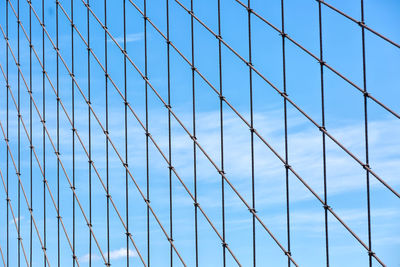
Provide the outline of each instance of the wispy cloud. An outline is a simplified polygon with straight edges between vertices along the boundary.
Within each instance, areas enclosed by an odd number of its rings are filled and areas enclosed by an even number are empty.
[[[127,34],[126,37],[126,42],[128,43],[135,42],[143,40],[144,36],[145,35],[141,32],[139,33],[135,33]],[[124,41],[124,36],[118,36],[113,38],[119,43],[123,43]],[[109,39],[108,38],[108,42],[113,42],[113,40]]]
[[[127,255],[128,250],[125,248],[121,248],[119,249],[118,249],[110,251],[110,260],[117,260],[126,257]],[[90,258],[90,255],[88,254],[82,255],[84,256],[79,257],[79,261],[82,262],[88,262]],[[101,260],[101,256],[97,254],[92,254],[91,257],[92,261],[96,261]],[[129,250],[129,257],[136,257],[137,255],[138,254],[134,251],[130,249]]]

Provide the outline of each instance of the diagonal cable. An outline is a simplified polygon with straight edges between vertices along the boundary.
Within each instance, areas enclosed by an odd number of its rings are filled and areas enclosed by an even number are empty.
[[[266,82],[279,94],[285,99],[296,109],[322,132],[332,140],[337,145],[360,165],[366,170],[370,173],[381,183],[394,194],[400,199],[400,194],[389,185],[377,174],[373,171],[369,165],[365,163],[357,157],[342,144],[331,135],[324,127],[319,124],[314,120],[303,110],[292,100],[283,92],[278,88],[262,74],[251,64],[245,59],[241,55],[222,39],[222,37],[216,34],[201,20],[192,12],[185,7],[182,3],[177,0],[175,0],[183,9],[187,11],[189,15],[194,17],[199,23],[213,35],[218,39],[221,39],[221,42],[245,64],[251,68],[256,74]],[[326,65],[324,61],[320,61],[320,64]]]
[[[322,199],[316,193],[302,178],[291,166],[287,164],[283,158],[279,155],[263,137],[248,123],[240,113],[236,111],[230,103],[204,78],[203,78],[210,86],[228,105],[245,123],[260,139],[280,160],[284,164],[285,168],[289,169],[303,184],[323,205],[324,209],[327,209],[348,231],[368,252],[368,253],[377,257],[372,251],[370,251],[366,245],[347,225],[332,209],[330,206],[326,205]],[[279,89],[275,87],[263,76],[260,76],[265,80],[269,82],[272,87],[276,90],[289,102],[293,105],[315,124],[317,125],[320,130],[338,144],[338,142],[324,129],[326,128],[320,126],[314,121],[287,97],[287,94],[282,93]],[[183,55],[172,43],[169,39],[167,42],[180,54],[191,67],[196,69]],[[177,120],[193,140],[193,137],[183,124],[180,121],[173,112],[172,113]],[[221,171],[212,160],[205,152],[200,146],[201,150],[220,173]],[[378,177],[373,173],[369,167],[364,164],[363,163],[363,167],[376,177]],[[251,209],[238,192],[234,190],[236,193],[246,205],[251,211]],[[165,38],[165,36],[160,30],[156,28],[152,22],[147,18],[156,30]],[[152,88],[155,92],[159,99],[164,103],[166,102],[159,96],[156,90]],[[139,12],[143,14],[139,8],[130,0],[129,0],[136,8]],[[348,150],[339,143],[340,147],[352,155]],[[251,68],[259,75],[262,75],[256,70],[251,64]],[[118,44],[112,36],[110,36],[113,41],[119,48]],[[138,71],[141,75],[141,72],[137,69],[135,64],[130,60],[132,64]],[[221,37],[219,35],[215,37],[223,42]],[[266,228],[257,216],[256,215],[257,220]],[[398,193],[392,189],[395,195],[398,196]],[[214,34],[205,24],[204,26],[210,31]],[[167,109],[172,110],[167,104],[166,107]],[[379,180],[385,185],[386,184],[383,180]],[[188,13],[194,15],[189,10]],[[97,19],[100,24],[102,25],[100,21]],[[122,54],[125,52],[121,50]],[[231,50],[235,53],[237,51]],[[204,77],[198,72],[200,76]],[[289,254],[286,251],[285,254]],[[226,46],[228,44],[224,43]],[[230,185],[232,189],[232,185],[230,184]],[[392,188],[386,186],[390,189]],[[239,57],[241,56],[237,54]]]
[[[318,2],[326,6],[327,7],[343,16],[357,24],[362,28],[367,30],[384,40],[389,43],[398,48],[400,48],[400,44],[397,43],[385,36],[376,31],[365,24],[364,21],[361,21],[357,20],[349,15],[331,5],[323,0],[315,0]]]
[[[88,103],[95,118],[102,128],[103,131],[106,135],[110,143],[113,147],[121,161],[123,162],[121,157],[118,151],[117,151],[108,134],[100,122],[99,118],[94,112],[89,102],[86,98],[80,87],[79,87],[73,74],[70,72],[66,63],[59,53],[59,50],[56,48],[45,27],[42,23],[35,10],[32,6],[31,6],[35,16],[41,26],[45,31],[46,34],[54,48],[57,52],[64,65],[73,79],[78,89],[84,98],[86,103]],[[114,202],[111,197],[111,195],[107,194],[107,198],[108,197],[122,223],[124,228],[127,229],[120,214]],[[86,148],[84,145],[82,140],[77,132],[77,129],[73,129],[78,139],[87,156],[89,155]],[[72,125],[71,119],[62,102],[60,98],[58,97],[62,108],[70,124]],[[101,179],[101,177],[98,172],[95,166],[93,161],[91,161],[92,166],[96,173],[104,189],[105,185]],[[47,78],[54,92],[57,93],[47,73],[44,69]],[[131,173],[129,172],[130,177],[131,177],[143,198],[142,192],[138,186]],[[158,223],[162,226],[160,222],[153,209],[152,209],[150,205],[150,210],[156,219]],[[135,244],[130,233],[125,233],[129,236],[132,243],[135,247],[137,249]],[[139,251],[137,250],[138,254],[140,257],[144,265],[145,265],[143,260]],[[177,251],[175,247],[174,247],[177,254],[181,259],[180,255]],[[148,204],[150,203],[144,197],[145,202]],[[39,63],[42,66],[39,58],[37,57]],[[127,166],[124,162],[123,164],[127,169]],[[163,231],[167,235],[163,227],[162,227]],[[28,1],[27,1],[30,6],[32,4]],[[39,117],[41,112],[38,112]],[[52,140],[49,135],[48,135],[50,140]],[[78,199],[76,199],[78,203],[79,205]],[[86,216],[84,216],[86,221]]]
[[[88,222],[86,214],[85,214],[77,196],[75,192],[74,186],[72,185],[59,157],[59,153],[55,147],[53,142],[46,128],[45,129],[50,141],[57,156],[69,183],[71,188],[74,193],[74,195],[83,215],[89,228],[90,229],[99,249],[99,250],[104,260],[105,258],[96,239],[92,230],[92,225]],[[33,46],[32,47],[33,51],[49,82],[54,92],[57,93],[48,75],[47,71],[44,70],[42,63],[39,58]],[[28,89],[28,93],[29,93],[34,105],[42,124],[45,126],[45,122],[44,122],[33,98],[32,94]],[[109,197],[125,229],[126,228],[120,215],[110,195],[106,196]],[[65,112],[70,123],[72,122],[64,106],[59,97],[57,97],[59,101],[64,112]],[[139,256],[142,259],[139,251],[137,250],[136,245],[132,238],[130,233],[127,233],[136,249]],[[100,180],[103,186],[105,186],[101,179],[92,161],[92,165]],[[21,22],[21,28],[25,34],[25,37],[29,40],[29,39]],[[81,144],[83,143],[78,133],[77,136]],[[83,147],[87,155],[87,149],[83,146]],[[37,15],[35,11],[32,6],[32,11]],[[22,72],[18,66],[22,77],[23,77]],[[73,129],[74,132],[77,132],[77,129]],[[1,24],[0,26],[1,30],[2,30]],[[10,46],[11,53],[12,51]],[[26,81],[25,84],[27,87]],[[11,8],[12,6],[10,2]],[[4,31],[3,34],[4,36]]]
[[[29,263],[25,251],[23,244],[22,239],[20,236],[20,232],[18,228],[17,221],[16,217],[15,217],[11,203],[11,200],[8,196],[6,200],[7,202],[7,207],[11,212],[13,219],[14,224],[18,235],[18,243],[21,244],[21,245],[25,260],[27,266],[29,267]],[[2,181],[4,190],[5,190],[6,195],[8,195],[8,192],[7,188],[1,169],[0,170],[0,174]],[[0,250],[4,266],[6,266],[4,259],[3,253],[0,246]],[[0,120],[0,124],[3,131],[2,130],[4,138],[6,141],[7,139],[5,134],[3,128],[3,127],[1,122]],[[7,141],[7,145],[8,145],[8,141]]]
[[[334,68],[327,63],[322,58],[315,55],[309,50],[296,41],[285,32],[282,31],[270,22],[255,11],[251,10],[250,12],[253,14],[263,22],[269,26],[277,32],[284,38],[285,38],[291,42],[310,56],[315,59],[318,63],[323,65],[338,76],[348,83],[360,92],[366,97],[370,99],[390,113],[397,118],[400,119],[400,115],[370,94],[371,93],[365,94],[364,90]],[[246,9],[247,9],[245,4],[239,0],[234,0]],[[320,1],[321,4],[326,2]],[[318,1],[320,0],[315,0]]]

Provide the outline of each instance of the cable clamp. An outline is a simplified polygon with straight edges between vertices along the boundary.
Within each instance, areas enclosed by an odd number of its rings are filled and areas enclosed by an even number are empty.
[[[28,45],[30,46],[28,47],[33,48],[33,45],[31,44]]]
[[[366,91],[364,91],[363,94],[365,97],[370,97],[371,95]]]
[[[150,204],[150,200],[148,199],[144,199],[144,201],[148,204]]]
[[[173,242],[175,240],[173,238],[169,237],[168,236],[168,241]]]
[[[72,128],[72,130],[71,128],[72,132],[76,132],[76,128]]]
[[[76,76],[72,73],[69,73],[70,78],[71,77],[75,77]]]
[[[3,139],[6,140],[4,141],[8,143],[9,141],[9,139],[8,138]]]
[[[127,235],[125,236],[131,237],[133,235],[129,232],[124,233]]]
[[[89,3],[86,2],[84,3],[85,7],[89,8],[90,7]]]
[[[43,246],[42,245],[42,250],[47,251],[47,248]]]
[[[90,228],[92,228],[92,224],[90,223],[91,222],[87,223],[87,226]]]
[[[375,254],[373,251],[369,250],[368,253],[369,256],[374,256]]]
[[[220,100],[225,101],[225,96],[221,95],[219,95]]]
[[[250,7],[246,7],[246,8],[249,13],[253,13],[253,9],[249,8]]]
[[[59,50],[59,48],[57,47],[53,47],[54,50],[58,52]]]
[[[166,104],[165,106],[167,109],[171,109],[172,108],[170,104]]]
[[[31,212],[33,212],[33,209],[31,208],[27,209]]]
[[[110,133],[106,130],[103,131],[105,135],[108,135]]]
[[[127,107],[129,104],[129,102],[128,101],[124,101],[124,103]]]
[[[326,62],[321,59],[318,59],[319,64],[322,66],[326,65]]]
[[[283,253],[287,256],[291,256],[291,252],[290,251],[286,251]]]
[[[44,74],[48,73],[44,70],[42,70],[42,73]]]
[[[91,104],[90,100],[88,100],[85,102],[89,105],[91,105]]]
[[[105,77],[108,78],[109,78],[109,74],[107,73],[105,73]]]
[[[44,23],[40,23],[41,26],[44,27],[45,27],[45,24]]]
[[[197,69],[197,68],[193,66],[191,67],[192,71],[196,71]]]
[[[123,166],[126,168],[128,168],[128,163],[125,163],[124,161]]]
[[[19,176],[22,174],[20,172],[16,172],[16,175]]]
[[[109,199],[111,199],[111,195],[110,194],[106,194],[106,198]]]
[[[325,126],[320,126],[318,127],[321,132],[326,132],[326,130]]]
[[[291,164],[290,166],[287,162],[286,164],[285,162],[284,167],[287,169],[291,168]]]
[[[9,90],[10,86],[9,83],[8,85],[7,83],[6,88],[8,88]]]
[[[146,76],[143,76],[143,78],[146,82],[147,81],[150,79]]]
[[[194,12],[190,10],[186,11],[189,12],[187,13],[193,16],[194,14]]]
[[[252,127],[249,128],[249,129],[251,133],[254,133],[255,131],[256,130]]]
[[[222,36],[220,35],[215,35],[215,36],[218,40],[222,40]]]
[[[88,163],[91,164],[94,162],[92,160],[88,160]]]
[[[22,118],[22,115],[20,114],[17,115],[18,118]]]
[[[102,25],[102,27],[105,31],[106,30],[108,29],[106,25]]]
[[[199,203],[197,202],[195,202],[193,203],[196,208],[200,207],[199,206]]]
[[[254,65],[250,62],[246,62],[246,65],[250,67],[252,67]]]
[[[10,198],[6,198],[6,202],[9,202],[7,203],[11,202],[11,199]]]
[[[17,20],[17,24],[21,24],[21,21],[19,20]]]
[[[147,16],[143,16],[143,18],[146,22],[149,18]]]
[[[224,170],[220,170],[217,172],[221,175],[225,175],[226,174]]]
[[[75,24],[73,23],[71,23],[71,27],[74,28],[75,28]]]
[[[72,255],[72,257],[75,261],[77,258],[77,256],[76,255]]]
[[[280,95],[283,97],[288,97],[288,94],[287,93],[283,91],[284,92],[280,92]]]
[[[17,239],[18,241],[22,241],[22,237],[18,236]],[[42,247],[42,249],[43,249],[43,248]]]
[[[55,154],[58,156],[60,156],[60,152],[59,151],[55,151]]]
[[[329,210],[331,207],[329,205],[325,204],[324,203],[323,207],[325,210]]]
[[[278,34],[284,38],[287,38],[288,36],[288,34],[284,32],[281,32]]]
[[[18,62],[16,62],[16,66],[20,67],[20,63]]]
[[[365,170],[367,170],[371,169],[369,165],[370,164],[364,164],[362,165]]]
[[[42,180],[45,185],[47,182],[47,181],[48,180],[44,179]]]
[[[62,218],[62,216],[59,215],[55,217],[58,219],[59,220],[63,219]]]
[[[152,135],[148,132],[145,132],[145,134],[148,138],[149,137]]]
[[[220,243],[223,245],[221,246],[225,248],[228,247],[228,244],[225,242]]]
[[[365,21],[358,21],[357,24],[362,27],[365,27],[367,25],[363,22]]]
[[[173,170],[174,170],[174,168],[171,164],[170,166],[169,164],[168,169]]]
[[[76,187],[72,185],[71,187],[70,185],[70,189],[74,191],[75,191]]]
[[[3,38],[6,40],[7,42],[9,39],[7,36]]]
[[[257,211],[253,208],[249,208],[249,210],[248,208],[249,212],[253,214],[257,213]]]
[[[197,137],[193,135],[190,136],[190,137],[193,141],[197,140]]]
[[[171,41],[167,40],[166,42],[169,46],[171,43]]]

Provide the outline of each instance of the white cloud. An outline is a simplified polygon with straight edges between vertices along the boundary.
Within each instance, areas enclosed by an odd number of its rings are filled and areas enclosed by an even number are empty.
[[[143,40],[144,36],[145,35],[141,32],[139,33],[135,33],[127,34],[126,37],[126,41],[127,43],[140,41]],[[114,37],[115,41],[121,44],[122,43],[124,42],[124,37],[122,36],[117,36],[119,37]],[[108,39],[108,42],[113,42],[113,40],[112,39]]]
[[[116,260],[124,258],[127,256],[127,249],[125,248],[121,248],[119,249],[118,249],[110,251],[110,260]],[[88,254],[82,255],[84,256],[79,257],[79,261],[82,262],[88,262],[90,257],[90,255]],[[102,258],[100,255],[92,253],[91,257],[92,261],[98,261],[102,259]],[[129,257],[136,257],[137,255],[137,254],[134,250],[130,249],[129,250]]]

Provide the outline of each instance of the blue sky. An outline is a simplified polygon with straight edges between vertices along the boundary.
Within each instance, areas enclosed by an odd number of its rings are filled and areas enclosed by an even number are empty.
[[[365,243],[368,239],[365,170],[335,144],[327,140],[328,203]],[[294,176],[290,174],[291,242],[293,259],[301,266],[324,266],[324,211],[320,203]],[[326,129],[364,162],[364,119],[362,94],[329,70],[325,70]],[[285,168],[267,147],[256,138],[255,145],[256,208],[259,216],[286,248]],[[323,49],[325,61],[360,87],[363,81],[360,26],[323,6]],[[369,126],[370,166],[396,190],[400,191],[399,171],[400,161],[399,120],[370,100],[368,104]],[[322,154],[321,132],[288,104],[289,163],[319,195],[323,197]],[[369,92],[396,112],[400,114],[400,50],[366,31],[367,88]],[[372,243],[374,252],[389,266],[399,266],[400,235],[398,199],[371,176]],[[286,45],[287,90],[290,98],[320,124],[321,118],[320,71],[318,62],[287,40]],[[225,171],[228,178],[247,201],[251,203],[250,133],[247,126],[224,104],[224,135]],[[254,125],[258,132],[284,157],[283,98],[253,73],[254,107]],[[195,79],[196,93],[196,124],[198,141],[216,163],[220,165],[219,98],[197,74]],[[282,91],[282,56],[280,35],[257,18],[252,17],[252,50],[254,67]],[[226,186],[226,241],[243,266],[252,266],[252,216],[232,190]],[[316,1],[285,0],[285,31],[295,40],[314,54],[319,56],[318,5]],[[194,266],[194,204],[173,175],[173,213],[174,243],[188,266]],[[224,46],[222,52],[222,80],[224,96],[249,121],[249,68]],[[190,131],[192,123],[192,75],[190,66],[171,48],[171,103],[173,110]],[[198,201],[221,233],[221,177],[199,150],[197,154]],[[367,266],[368,252],[330,215],[329,220],[330,259],[332,266]],[[247,11],[234,0],[221,0],[221,28],[223,39],[246,59],[248,54]],[[169,182],[167,165],[154,146],[149,144],[151,204],[164,227],[169,230]],[[400,4],[394,0],[384,2],[365,0],[365,24],[400,44],[399,16]],[[218,40],[195,21],[195,66],[219,90]],[[148,24],[148,77],[163,99],[167,99],[166,41]],[[193,142],[177,122],[172,119],[172,164],[193,193]],[[142,190],[146,192],[145,135],[132,114],[128,112],[129,154],[129,168]],[[144,69],[144,38],[143,17],[127,0],[127,53],[143,73]],[[142,256],[147,257],[146,206],[130,179],[129,186],[130,230]],[[187,58],[191,60],[190,15],[173,0],[170,0],[170,39]],[[201,266],[222,266],[221,242],[203,217],[199,213],[199,262]],[[168,153],[168,112],[149,87],[149,130],[164,153]],[[111,139],[122,154],[124,150],[124,105],[114,87],[109,82],[109,130]],[[257,266],[286,266],[287,258],[258,223],[256,229]],[[103,252],[107,252],[106,235],[106,196],[97,178],[93,172],[93,229]],[[125,214],[125,172],[117,156],[110,147],[110,192],[120,213]],[[125,231],[115,213],[110,207],[110,240],[111,262],[113,266],[125,266]],[[145,119],[144,81],[128,62],[128,100],[143,123]],[[104,73],[92,57],[91,64],[91,81],[93,109],[104,125],[105,121]],[[150,217],[152,266],[166,266],[169,262],[169,244],[155,220]],[[88,163],[82,147],[76,142],[76,191],[87,215],[88,209]],[[74,33],[75,76],[80,87],[87,95],[87,50],[79,35]],[[57,215],[47,195],[47,248],[50,264],[57,265]],[[124,89],[123,56],[117,46],[108,38],[108,64],[110,76],[120,89]],[[60,111],[61,160],[72,178],[72,134],[65,114]],[[81,266],[87,265],[89,233],[81,212],[76,209],[76,253]],[[105,181],[105,138],[96,121],[92,118],[93,161]],[[40,170],[34,160],[33,206],[35,219],[43,237],[43,188]],[[60,210],[68,233],[72,237],[72,194],[62,171],[60,177]],[[108,1],[108,28],[119,43],[123,43],[122,1]],[[217,1],[194,1],[194,13],[217,33]],[[251,7],[277,27],[281,27],[280,1],[254,1]],[[76,88],[75,93],[76,129],[87,147],[88,141],[87,105]],[[71,30],[67,19],[59,9],[59,29],[60,53],[71,68]],[[52,139],[56,141],[56,97],[46,80],[46,123]],[[90,39],[94,53],[104,64],[104,31],[96,20],[90,16]],[[147,1],[147,15],[162,32],[166,33],[165,1]],[[21,130],[21,179],[29,198],[29,145],[25,133]],[[71,116],[71,79],[60,61],[60,97]],[[47,138],[46,153],[47,177],[51,191],[56,196],[56,158]],[[38,61],[33,57],[33,97],[42,111],[42,74]],[[17,159],[17,114],[10,97],[10,143],[13,156]],[[86,39],[86,9],[81,1],[74,0],[75,25]],[[328,2],[356,19],[360,18],[360,1],[332,1]],[[55,42],[55,1],[45,1],[45,25],[51,37]],[[20,219],[24,248],[29,252],[29,213],[22,198]],[[45,39],[46,68],[54,86],[56,79],[55,65],[56,55],[49,41]],[[29,45],[21,29],[21,67],[24,77],[29,81]],[[34,110],[33,119],[33,142],[40,159],[43,152],[40,121]],[[41,26],[32,15],[32,43],[40,56],[42,52]],[[9,8],[9,35],[13,53],[17,52],[17,22]],[[29,126],[29,95],[21,81],[21,111],[25,124]],[[12,220],[10,223],[10,266],[16,265],[17,235]],[[6,201],[0,201],[0,246],[5,250]],[[10,162],[10,196],[15,213],[17,205],[17,178]],[[13,94],[17,96],[17,69],[10,54],[9,81]],[[61,232],[62,266],[71,264],[71,252],[65,237]],[[33,232],[33,266],[41,264],[43,259],[37,235]],[[2,77],[0,96],[0,121],[6,125],[5,94],[5,81]],[[29,4],[20,0],[21,21],[25,29],[29,29]],[[103,1],[90,3],[94,12],[103,22],[104,16]],[[0,143],[0,169],[5,177],[5,142]],[[0,65],[5,68],[6,42],[1,40]],[[93,260],[98,267],[103,263],[99,252],[93,244]],[[5,1],[1,1],[1,25],[5,30]],[[32,2],[36,11],[41,17],[41,2]],[[131,263],[140,264],[138,256],[132,251]],[[61,1],[61,5],[70,13],[70,1]],[[227,255],[227,266],[235,266],[233,259]],[[143,9],[143,2],[132,1]],[[190,8],[190,1],[184,0],[183,4]],[[174,255],[174,263],[179,264],[178,258]],[[6,197],[1,187],[1,199]],[[11,0],[15,9],[18,1]]]

